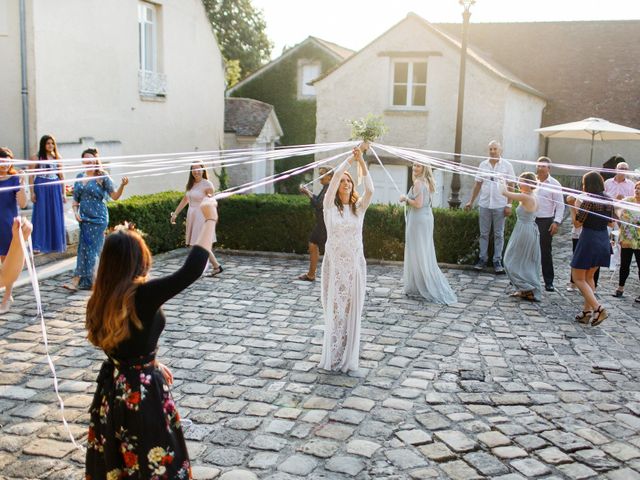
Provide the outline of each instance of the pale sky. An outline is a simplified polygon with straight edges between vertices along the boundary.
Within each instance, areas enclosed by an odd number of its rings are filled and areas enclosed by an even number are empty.
[[[311,35],[357,50],[361,48],[413,11],[430,22],[461,22],[462,9],[457,0],[251,0],[255,7],[263,10],[267,24],[267,34],[274,43],[273,59],[280,55],[284,46],[293,46]],[[513,22],[587,20],[611,20],[640,19],[640,1],[636,0],[477,0],[471,9],[471,22]]]

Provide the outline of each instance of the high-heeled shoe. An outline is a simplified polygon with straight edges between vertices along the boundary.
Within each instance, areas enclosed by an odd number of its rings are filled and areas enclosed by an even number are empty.
[[[608,319],[608,312],[601,306],[603,305],[599,305],[597,309],[592,312],[591,317],[591,326],[597,326],[603,322],[607,317]]]
[[[588,324],[591,320],[591,319],[593,312],[592,310],[583,310],[575,316],[575,320],[579,322],[584,324]]]

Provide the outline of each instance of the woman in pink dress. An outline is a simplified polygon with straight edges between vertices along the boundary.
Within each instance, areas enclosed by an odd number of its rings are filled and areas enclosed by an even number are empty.
[[[171,213],[171,223],[175,224],[178,216],[187,204],[188,208],[186,223],[186,245],[193,245],[198,237],[204,225],[205,219],[199,207],[204,198],[213,196],[214,192],[214,185],[209,181],[207,172],[203,163],[197,162],[191,163],[189,178],[186,187],[186,191],[185,195],[174,212]],[[210,251],[209,263],[214,267],[210,272],[210,276],[215,276],[223,271],[222,265],[218,261],[213,253],[213,244]],[[217,209],[217,203],[214,199],[215,208],[215,219],[216,225],[218,220]],[[214,245],[217,241],[214,227],[213,243]],[[209,264],[205,270],[205,272],[209,270]]]

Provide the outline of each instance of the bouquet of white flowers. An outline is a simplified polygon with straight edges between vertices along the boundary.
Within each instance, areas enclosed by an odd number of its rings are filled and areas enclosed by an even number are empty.
[[[388,129],[384,124],[382,116],[380,115],[369,114],[367,117],[349,121],[351,128],[351,140],[361,140],[367,142],[372,142],[386,133]]]

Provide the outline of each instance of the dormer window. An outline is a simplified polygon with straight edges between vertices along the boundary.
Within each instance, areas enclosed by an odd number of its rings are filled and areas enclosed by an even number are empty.
[[[316,95],[315,86],[307,84],[321,75],[321,65],[319,61],[299,60],[298,65],[298,99],[313,99]]]

